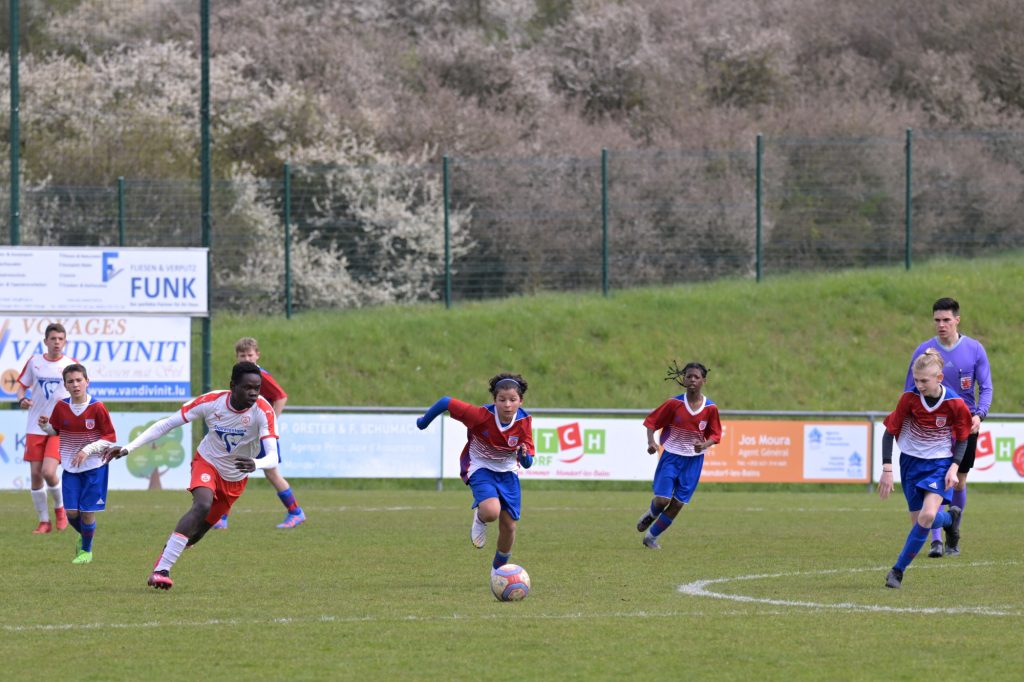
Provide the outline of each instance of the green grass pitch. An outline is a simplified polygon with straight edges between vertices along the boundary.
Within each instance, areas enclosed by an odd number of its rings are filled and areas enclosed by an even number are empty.
[[[495,537],[480,551],[469,545],[470,493],[454,481],[442,491],[304,489],[298,481],[296,489],[310,521],[294,531],[276,530],[283,511],[269,488],[254,483],[238,503],[228,532],[213,531],[173,569],[174,589],[160,593],[144,584],[152,563],[190,498],[185,492],[111,492],[109,510],[100,516],[93,564],[73,567],[75,531],[33,537],[34,517],[26,492],[0,492],[0,656],[3,680],[160,680],[464,680],[492,678],[507,680],[737,680],[1018,679],[1024,663],[1020,634],[1024,619],[1024,556],[1020,544],[1021,495],[975,485],[969,496],[960,558],[915,559],[900,591],[882,587],[910,524],[900,494],[883,502],[860,486],[845,492],[730,492],[706,486],[663,537],[661,552],[644,549],[633,524],[650,499],[647,491],[524,488],[524,514],[513,556],[532,576],[533,590],[523,603],[498,603],[487,588]]]

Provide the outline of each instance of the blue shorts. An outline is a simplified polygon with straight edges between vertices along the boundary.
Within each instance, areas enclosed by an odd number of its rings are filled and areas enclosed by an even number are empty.
[[[946,503],[951,502],[953,488],[944,489],[946,475],[952,462],[952,457],[933,459],[924,459],[902,454],[900,458],[901,486],[910,512],[920,511],[923,506],[925,495],[930,493],[940,495]]]
[[[108,476],[109,468],[107,464],[93,469],[77,473],[64,471],[62,475],[62,491],[65,509],[86,512],[104,511],[108,492]]]
[[[689,502],[696,490],[702,470],[705,455],[687,456],[676,455],[665,450],[658,462],[654,477],[652,488],[656,497],[674,498],[685,504]]]
[[[521,503],[521,493],[519,477],[515,471],[499,472],[484,468],[475,471],[470,478],[468,485],[472,488],[474,498],[472,508],[476,508],[483,500],[498,497],[502,508],[515,520],[520,519]]]

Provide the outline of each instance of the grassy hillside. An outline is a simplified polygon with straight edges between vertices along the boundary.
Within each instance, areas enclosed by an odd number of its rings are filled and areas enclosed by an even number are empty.
[[[233,358],[233,341],[246,334],[259,338],[263,364],[284,384],[293,405],[427,405],[441,395],[454,395],[470,401],[486,401],[488,378],[498,371],[522,372],[530,384],[526,407],[584,407],[653,408],[675,389],[662,379],[669,362],[699,360],[711,368],[706,393],[727,409],[891,410],[902,387],[910,354],[917,344],[932,335],[931,302],[942,296],[954,296],[962,305],[961,332],[980,339],[988,349],[996,387],[993,412],[1024,411],[1024,385],[1019,357],[1024,320],[1024,257],[1016,254],[994,259],[934,262],[915,266],[910,272],[897,268],[771,277],[763,282],[727,281],[683,287],[621,291],[609,296],[548,295],[478,303],[460,303],[448,311],[440,304],[301,314],[292,318],[218,315],[214,318],[213,386],[225,386]]]

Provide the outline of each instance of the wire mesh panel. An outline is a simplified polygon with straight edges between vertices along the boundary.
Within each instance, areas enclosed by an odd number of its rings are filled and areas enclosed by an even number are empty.
[[[764,156],[764,191],[763,268],[768,273],[804,269],[821,269],[892,264],[903,259],[905,241],[904,216],[905,163],[903,139],[894,138],[796,139],[779,138],[766,140]]]
[[[467,216],[466,241],[462,250],[453,260],[452,290],[454,299],[500,297],[549,290],[571,291],[600,289],[602,278],[602,246],[600,159],[472,159],[458,158],[450,164],[451,208]]]
[[[755,216],[755,156],[753,151],[675,151],[613,151],[609,161],[610,275],[613,286],[618,287],[697,281],[726,276],[749,275],[754,268]]]
[[[1019,249],[1024,243],[1024,222],[1020,217],[1020,208],[1024,199],[1024,134],[1005,132],[992,133],[924,131],[914,133],[913,158],[913,253],[915,257],[992,255],[1009,248]]]

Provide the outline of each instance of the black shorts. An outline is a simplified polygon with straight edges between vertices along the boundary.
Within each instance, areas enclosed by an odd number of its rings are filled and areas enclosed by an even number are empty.
[[[974,467],[978,437],[979,433],[974,433],[969,436],[964,456],[958,469],[958,473],[967,473]]]

